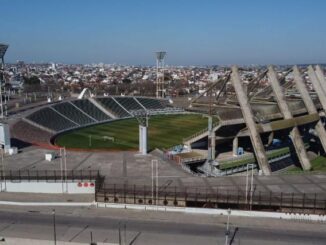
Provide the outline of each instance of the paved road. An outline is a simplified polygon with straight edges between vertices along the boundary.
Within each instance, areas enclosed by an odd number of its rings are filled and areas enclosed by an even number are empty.
[[[119,243],[119,225],[121,228],[121,238],[127,240],[128,244],[135,238],[134,244],[224,244],[225,238],[225,217],[220,218],[218,217],[214,218],[206,216],[184,216],[177,214],[158,214],[151,212],[131,211],[119,210],[109,215],[105,212],[114,212],[102,209],[93,210],[83,209],[77,211],[73,209],[65,212],[58,212],[56,216],[57,240],[80,242],[89,242],[91,230],[96,241],[101,242]],[[231,217],[232,235],[238,226],[232,245],[233,244],[325,244],[326,236],[326,228],[325,224],[305,224],[294,222],[285,224],[280,221],[259,220],[254,222],[242,220],[238,222],[237,217]],[[41,211],[34,208],[33,210],[18,211],[10,210],[12,211],[4,210],[0,211],[0,236],[19,237],[49,240],[53,239],[53,218],[49,207],[47,211]],[[270,222],[277,222],[273,228]],[[171,220],[167,217],[171,215]]]

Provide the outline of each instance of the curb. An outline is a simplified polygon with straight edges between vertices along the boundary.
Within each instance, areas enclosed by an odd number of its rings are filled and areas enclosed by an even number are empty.
[[[125,204],[108,203],[94,202],[77,202],[73,203],[63,202],[22,202],[0,201],[0,205],[23,206],[46,206],[81,207],[89,207],[94,206],[98,208],[111,208],[122,209],[137,210],[148,211],[171,212],[176,212],[188,214],[215,215],[227,215],[240,217],[263,218],[268,218],[290,220],[294,221],[315,222],[326,223],[326,215],[307,214],[289,213],[266,212],[260,211],[231,210],[219,209],[197,208],[177,207],[157,206],[147,205]]]
[[[231,210],[219,209],[198,208],[176,207],[157,206],[141,205],[127,204],[105,203],[96,203],[97,207],[104,208],[114,208],[125,209],[138,210],[149,211],[172,212],[176,212],[188,214],[216,215],[223,215],[228,216],[226,215],[241,217],[264,218],[268,218],[290,220],[316,222],[326,223],[326,215],[307,214],[289,213],[266,212],[260,211]]]
[[[4,201],[0,201],[0,205],[4,205],[19,206],[68,206],[81,207],[85,207],[94,206],[97,204],[94,202],[70,202],[72,203],[66,202],[20,202]]]

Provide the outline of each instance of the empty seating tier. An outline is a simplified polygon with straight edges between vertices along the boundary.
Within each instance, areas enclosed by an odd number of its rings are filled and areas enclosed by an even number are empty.
[[[13,130],[11,130],[12,135],[11,133],[12,140],[19,139],[20,141],[16,140],[15,145],[23,147],[26,142],[40,144],[50,144],[50,140],[53,135],[53,134],[49,132],[32,125],[29,123],[21,120],[14,124]]]
[[[145,108],[150,109],[164,109],[164,107],[159,100],[150,98],[137,98],[137,99]]]
[[[103,121],[111,119],[111,118],[99,109],[92,103],[89,100],[85,99],[82,99],[78,100],[72,101],[73,104],[82,110],[93,118],[99,121]]]
[[[132,97],[115,97],[116,100],[125,108],[129,111],[136,110],[143,110],[144,108]]]
[[[101,97],[96,99],[101,106],[101,109],[91,101],[87,99],[83,99],[63,102],[56,104],[49,105],[38,110],[26,117],[26,118],[40,126],[40,128],[44,127],[54,131],[59,132],[86,125],[112,120],[110,116],[105,113],[104,109],[118,117],[116,118],[125,118],[132,117],[133,111],[140,110],[147,108],[152,115],[163,113],[167,112],[167,113],[171,112],[171,107],[164,100],[160,100],[153,98],[147,98],[143,97],[139,98],[135,97],[120,97]]]
[[[107,109],[112,112],[120,118],[128,117],[131,115],[125,111],[120,105],[115,102],[112,98],[108,97],[109,98],[97,98],[97,102],[98,101]]]
[[[77,125],[65,118],[50,108],[46,107],[39,110],[33,113],[26,118],[42,126],[50,129],[55,131],[59,131],[71,128],[78,126]]]
[[[95,121],[86,115],[71,104],[69,103],[62,103],[58,104],[51,106],[60,113],[68,118],[73,121],[80,125],[86,125],[84,124],[94,123]]]

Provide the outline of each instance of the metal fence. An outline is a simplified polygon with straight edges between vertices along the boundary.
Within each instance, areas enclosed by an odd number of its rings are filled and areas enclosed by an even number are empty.
[[[288,212],[326,214],[326,196],[321,196],[315,193],[311,194],[283,193],[266,192],[258,191],[250,191],[246,192],[241,190],[231,189],[225,189],[222,187],[216,189],[196,188],[160,187],[156,188],[155,186],[123,185],[109,184],[111,185],[103,185],[96,191],[96,201],[101,202],[132,204],[157,205],[192,207],[225,208],[255,210],[268,210],[273,211]]]
[[[300,193],[268,192],[253,190],[246,191],[228,186],[221,186],[209,188],[195,187],[158,186],[140,185],[114,184],[104,184],[105,177],[101,175],[99,171],[95,170],[69,170],[65,171],[57,170],[9,170],[7,171],[0,171],[0,181],[9,181],[13,182],[28,181],[46,181],[50,182],[71,181],[95,181],[95,201],[102,202],[153,205],[190,207],[223,208],[278,211],[283,212],[312,213],[326,215],[326,193]]]
[[[13,182],[26,181],[50,181],[54,182],[67,181],[96,181],[102,178],[100,175],[99,171],[95,170],[56,170],[9,170],[7,171],[0,171],[0,181],[9,181]]]

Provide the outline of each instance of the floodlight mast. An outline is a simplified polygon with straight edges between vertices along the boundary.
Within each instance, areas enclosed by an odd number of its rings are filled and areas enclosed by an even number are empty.
[[[8,48],[8,45],[0,43],[0,56],[1,60],[0,67],[0,109],[1,111],[0,118],[4,118],[3,102],[2,97],[2,86],[4,82],[4,56]]]
[[[156,63],[157,67],[156,74],[156,96],[158,98],[163,98],[165,97],[164,82],[164,60],[166,53],[165,51],[158,51],[160,52],[156,52]]]

